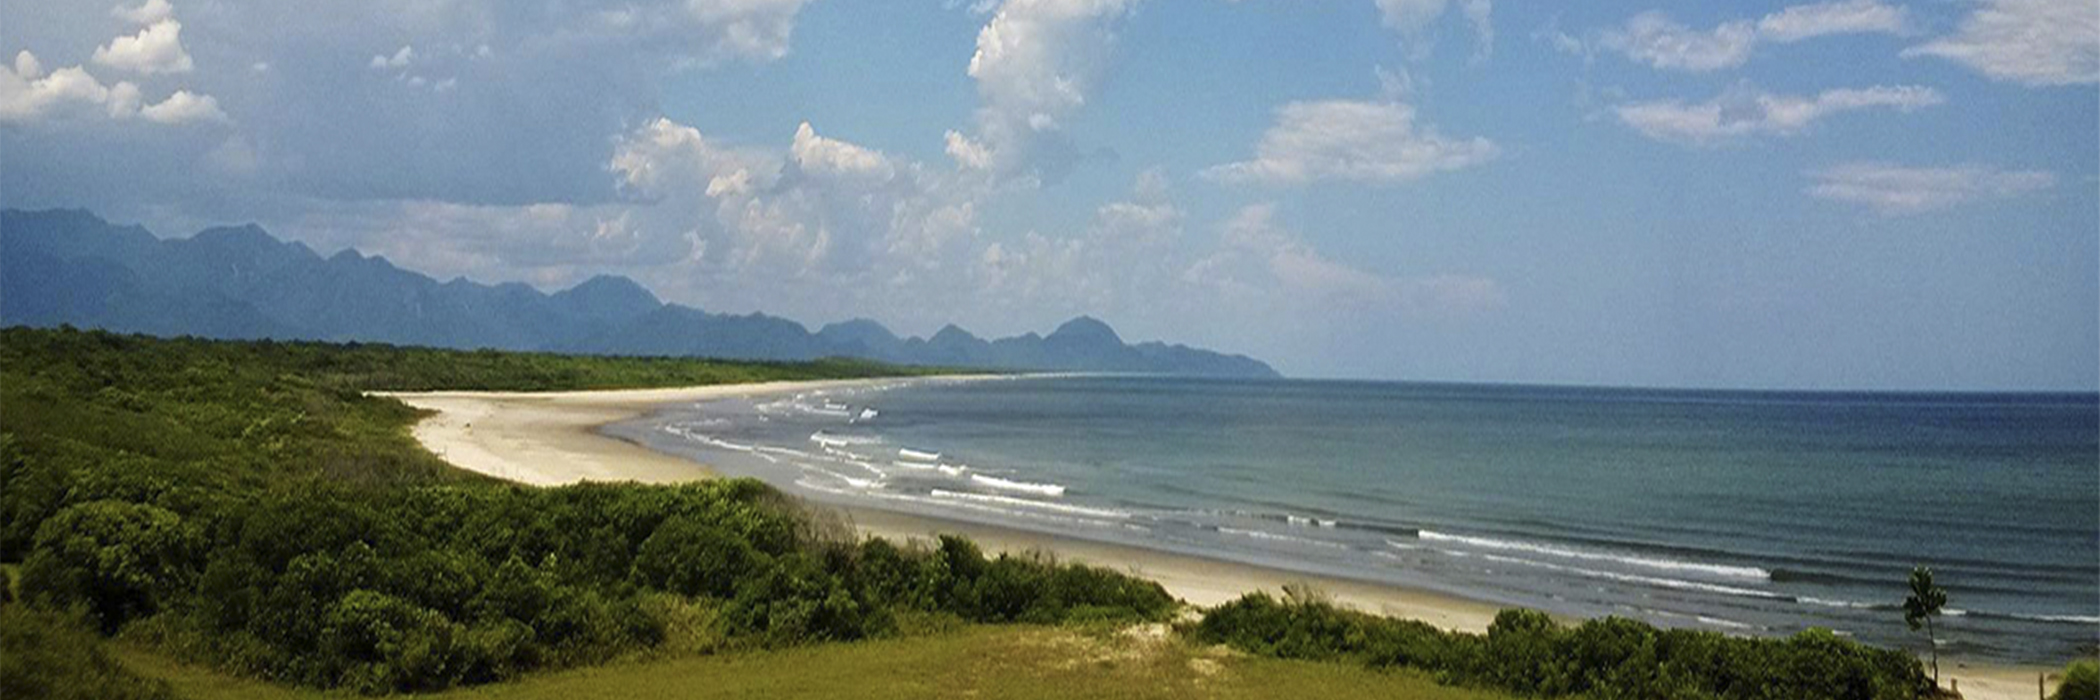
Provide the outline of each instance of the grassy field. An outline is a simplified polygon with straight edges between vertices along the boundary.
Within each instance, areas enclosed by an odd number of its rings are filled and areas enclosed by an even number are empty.
[[[1511,696],[1440,686],[1413,673],[1372,671],[1356,665],[1268,659],[1186,644],[1158,627],[1133,627],[1121,632],[1089,633],[1061,627],[978,625],[909,638],[808,646],[786,650],[627,663],[534,675],[515,682],[457,690],[429,697],[569,700],[829,697],[866,699],[948,697],[1031,698],[1383,698],[1398,700],[1492,700]],[[166,681],[178,696],[200,700],[302,700],[339,697],[343,694],[287,688],[180,665],[147,651],[124,649],[119,658],[141,675]]]

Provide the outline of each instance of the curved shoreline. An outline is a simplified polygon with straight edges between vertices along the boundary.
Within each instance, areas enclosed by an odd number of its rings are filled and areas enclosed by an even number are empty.
[[[523,484],[553,486],[589,481],[629,481],[658,484],[713,478],[717,474],[700,463],[655,451],[599,431],[604,426],[638,417],[670,404],[898,382],[897,378],[719,385],[666,389],[552,392],[373,392],[433,413],[413,427],[413,436],[427,449],[462,469]],[[927,538],[940,534],[964,534],[989,552],[1043,550],[1062,559],[1126,570],[1162,583],[1174,596],[1200,606],[1214,605],[1258,589],[1276,593],[1287,583],[1308,581],[1348,607],[1427,622],[1445,629],[1484,632],[1498,606],[1439,593],[1055,535],[1020,529],[869,509],[828,506],[846,515],[862,534],[897,539]],[[2034,696],[2036,674],[2057,669],[1963,664],[1943,658],[1942,676],[1958,680],[1966,697],[2016,699]],[[915,378],[961,380],[969,375]]]

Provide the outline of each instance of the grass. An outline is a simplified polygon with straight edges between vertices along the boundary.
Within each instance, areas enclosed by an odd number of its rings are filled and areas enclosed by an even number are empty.
[[[422,697],[467,699],[500,697],[527,700],[607,700],[640,697],[678,699],[806,697],[897,698],[954,697],[1025,698],[1383,698],[1399,700],[1502,700],[1511,696],[1482,691],[1445,687],[1410,672],[1382,672],[1346,664],[1268,659],[1190,645],[1156,627],[1137,627],[1119,632],[1093,632],[1064,627],[968,625],[915,637],[801,647],[784,650],[631,662],[530,676],[515,682],[464,689]],[[296,689],[228,676],[131,647],[120,647],[119,659],[142,676],[167,682],[179,697],[201,700],[302,700],[343,697],[341,693]]]

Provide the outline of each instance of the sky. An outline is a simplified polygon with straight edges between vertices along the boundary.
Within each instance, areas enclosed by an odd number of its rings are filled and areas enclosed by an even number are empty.
[[[2095,390],[2100,384],[2100,9],[2090,0],[1844,0],[1810,3],[1517,3],[1488,0],[980,0],[976,2],[489,0],[0,0],[0,206],[82,208],[171,237],[248,221],[325,253],[351,247],[433,276],[561,289],[600,273],[630,275],[668,300],[718,312],[778,314],[812,326],[865,316],[912,335],[953,322],[985,336],[1047,331],[1076,314],[1099,316],[1131,340],[1162,339],[1257,356],[1290,376],[1740,388]]]

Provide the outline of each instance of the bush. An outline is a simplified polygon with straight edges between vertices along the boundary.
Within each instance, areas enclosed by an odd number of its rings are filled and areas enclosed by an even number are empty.
[[[144,679],[131,673],[109,655],[83,621],[57,612],[34,610],[18,605],[0,605],[0,698],[41,698],[49,700],[168,700],[175,696],[164,684]]]
[[[1251,653],[1286,658],[1347,661],[1378,667],[1408,667],[1428,672],[1447,682],[1546,697],[1577,695],[1599,698],[1714,698],[1776,700],[1819,698],[1890,700],[1924,697],[1932,688],[1917,660],[1903,653],[1872,648],[1818,629],[1780,640],[1727,637],[1713,632],[1661,629],[1625,618],[1605,618],[1567,627],[1534,610],[1501,611],[1485,635],[1442,632],[1417,621],[1395,620],[1342,609],[1302,593],[1282,602],[1264,593],[1253,593],[1216,607],[1189,630],[1197,641],[1227,644]]]
[[[368,590],[356,590],[344,596],[326,612],[321,648],[332,662],[343,665],[338,684],[368,693],[443,689],[462,677],[466,663],[460,643],[464,631],[441,614],[394,597]]]
[[[59,512],[39,527],[34,553],[24,565],[24,592],[33,600],[56,607],[83,605],[101,629],[112,632],[125,621],[156,612],[168,601],[184,596],[193,578],[196,536],[176,513],[154,506],[104,500],[75,505]]]
[[[726,597],[736,592],[738,581],[767,565],[749,542],[687,516],[677,516],[666,520],[643,542],[634,563],[635,570],[647,585],[688,595],[704,595]]]
[[[2059,686],[2055,693],[2051,696],[2052,700],[2100,700],[2100,661],[2088,659],[2071,662],[2067,667]]]

